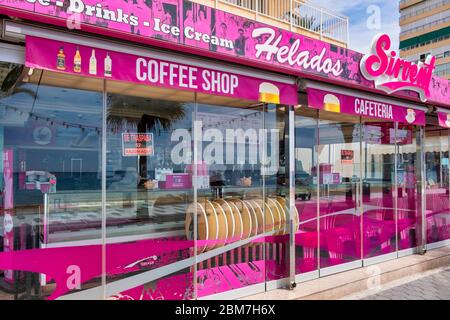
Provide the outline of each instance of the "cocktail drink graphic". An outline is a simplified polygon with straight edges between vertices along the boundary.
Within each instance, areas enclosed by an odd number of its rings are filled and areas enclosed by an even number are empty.
[[[414,122],[416,118],[416,114],[414,110],[409,108],[408,110],[407,108],[407,113],[406,118],[407,122],[411,124],[412,123]]]
[[[327,111],[340,113],[340,102],[339,98],[332,94],[326,94],[324,98],[324,110]]]
[[[264,82],[260,84],[259,91],[259,100],[262,102],[278,104],[280,103],[280,91],[278,87],[273,84],[265,82]]]
[[[447,127],[450,127],[450,114],[448,114],[446,115],[446,119],[445,123]]]

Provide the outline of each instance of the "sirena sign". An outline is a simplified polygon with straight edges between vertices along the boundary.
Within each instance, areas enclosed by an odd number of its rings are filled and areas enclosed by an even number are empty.
[[[435,57],[429,55],[424,62],[420,62],[417,64],[396,57],[397,53],[391,49],[391,40],[387,34],[380,34],[373,39],[372,48],[372,53],[364,56],[361,61],[361,71],[364,77],[374,81],[376,88],[384,91],[390,94],[397,91],[406,90],[410,90],[419,93],[421,101],[426,102],[430,95],[430,86],[435,65]]]

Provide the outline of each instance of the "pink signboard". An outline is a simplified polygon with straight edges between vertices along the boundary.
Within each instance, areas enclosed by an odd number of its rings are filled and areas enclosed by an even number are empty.
[[[3,149],[3,183],[4,187],[3,192],[3,206],[4,210],[10,210],[14,209],[14,189],[13,180],[14,170],[13,166],[14,162],[14,151],[11,149]]]
[[[450,113],[442,112],[438,112],[438,116],[439,124],[440,126],[446,128],[450,128]]]
[[[4,149],[3,152],[3,179],[4,181],[3,198],[3,251],[8,252],[14,251],[14,207],[14,202],[13,163],[14,152],[13,149]],[[5,269],[4,274],[5,280],[9,283],[13,283],[14,279],[13,271],[9,269]]]
[[[430,87],[432,75],[435,67],[436,58],[430,55],[427,57],[425,62],[420,62],[416,64],[397,57],[397,53],[391,47],[391,38],[386,34],[381,34],[376,36],[372,44],[372,53],[364,56],[361,62],[361,70],[366,79],[370,79],[375,81],[375,87],[384,91],[390,94],[394,92],[407,89],[419,93],[420,99],[425,102],[430,96]]]
[[[342,113],[373,118],[408,124],[420,125],[425,126],[425,112],[421,110],[394,105],[388,103],[365,99],[312,88],[307,88],[308,101],[308,105],[313,108],[333,112]]]
[[[371,78],[367,79],[359,68],[363,54],[351,50],[281,29],[185,0],[155,0],[151,1],[141,0],[128,1],[114,0],[80,0],[58,1],[36,0],[17,0],[15,1],[0,1],[0,10],[6,14],[37,21],[123,39],[206,56],[281,72],[374,91],[381,88]],[[442,105],[448,105],[450,94],[448,80],[432,76],[427,89],[427,100]],[[401,91],[397,95],[418,101],[418,94],[409,87],[395,88]]]
[[[271,102],[292,105],[297,104],[297,87],[293,84],[287,84],[221,71],[156,59],[73,44],[74,43],[63,42],[28,36],[26,48],[26,66],[36,68],[92,77],[123,81],[139,84],[165,88],[187,90],[209,94],[225,96],[242,99],[266,102]]]

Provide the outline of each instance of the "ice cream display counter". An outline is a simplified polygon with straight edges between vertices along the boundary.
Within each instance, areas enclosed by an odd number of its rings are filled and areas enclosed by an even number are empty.
[[[107,229],[107,242],[115,242],[117,238],[123,241],[132,241],[162,237],[185,235],[190,223],[186,221],[192,219],[193,193],[191,189],[165,190],[147,190],[130,190],[112,191],[107,193],[105,225]],[[102,212],[101,192],[67,192],[45,193],[42,214],[38,217],[31,215],[22,217],[25,223],[35,224],[40,220],[40,231],[41,247],[46,248],[68,245],[101,243]],[[223,197],[212,202],[208,200],[215,191],[209,190],[200,192],[198,198],[199,213],[205,211],[203,206],[207,203],[208,216],[213,215],[214,224],[216,214],[222,225],[213,226],[217,229],[222,229],[231,232],[232,228],[227,226],[227,221],[235,221],[236,227],[243,230],[232,234],[254,234],[263,232],[261,200],[258,196],[261,187],[246,187],[236,188],[224,187],[223,192]],[[284,211],[281,198],[268,200],[265,205],[270,211],[271,226],[265,226],[272,231],[285,228],[286,215]],[[233,217],[231,217],[228,205],[233,206]],[[219,207],[219,203],[225,207]]]

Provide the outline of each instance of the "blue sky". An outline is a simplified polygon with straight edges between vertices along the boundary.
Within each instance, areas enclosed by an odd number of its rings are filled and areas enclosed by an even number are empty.
[[[398,50],[400,29],[399,24],[399,0],[332,0],[309,0],[308,3],[316,4],[349,17],[349,26],[350,30],[349,43],[349,48],[360,52],[365,53],[369,51],[372,38],[379,33],[389,33],[393,42],[393,49]],[[372,30],[367,27],[367,21],[370,15],[366,10],[372,5],[377,5],[380,9],[380,28],[376,30]]]

